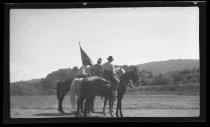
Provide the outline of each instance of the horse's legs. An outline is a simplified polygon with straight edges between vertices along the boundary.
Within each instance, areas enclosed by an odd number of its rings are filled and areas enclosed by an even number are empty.
[[[95,97],[94,97],[91,99],[90,110],[93,114],[95,111],[94,105],[94,101]]]
[[[60,96],[59,103],[59,112],[61,113],[65,113],[63,110],[62,103],[65,96],[65,94],[64,94]]]
[[[60,114],[62,110],[62,108],[61,97],[62,96],[58,95],[58,110]]]
[[[122,97],[120,97],[119,102],[119,108],[120,116],[123,117],[122,110]]]
[[[104,102],[103,113],[105,117],[106,115],[106,114],[105,110],[108,99],[109,98],[105,97]]]
[[[120,100],[121,99],[117,98],[117,105],[116,112],[116,116],[119,117],[118,113],[119,107],[120,101],[119,103]]]
[[[87,102],[83,99],[85,98],[81,99],[84,101],[80,102],[81,103],[81,107],[80,105],[79,109],[83,114],[84,110],[84,103],[85,103]],[[80,99],[79,97],[78,97],[76,102],[79,103]]]
[[[77,98],[76,101],[77,105],[79,104],[79,98]],[[82,108],[81,111],[83,110]],[[78,107],[79,106],[77,106],[77,107]],[[81,108],[81,107],[80,106],[80,108]]]
[[[88,108],[90,105],[90,99],[88,98],[86,98],[86,100],[84,108],[84,117],[87,117],[87,112]]]
[[[113,100],[112,101],[112,114],[113,112],[114,114],[113,109],[114,102],[116,98]]]
[[[84,104],[85,105],[87,105],[87,109],[86,112],[89,113],[90,113],[90,111],[91,105],[87,103],[89,102],[86,100]]]
[[[121,117],[123,117],[122,110],[122,105],[120,100],[120,113]]]
[[[109,110],[111,117],[114,117],[112,111],[112,110],[113,106],[112,108],[113,102],[113,98],[109,98]]]
[[[79,111],[79,109],[82,109],[84,100],[85,98],[82,97],[78,99],[77,102],[77,106],[76,117],[78,117]]]
[[[64,91],[66,92],[61,92],[59,96],[58,97],[58,102],[59,100],[58,107],[58,111],[62,114],[66,113],[63,111],[62,103],[64,98],[68,91]]]
[[[81,100],[77,100],[77,108],[76,113],[76,117],[78,117],[79,111],[80,106],[81,108]]]

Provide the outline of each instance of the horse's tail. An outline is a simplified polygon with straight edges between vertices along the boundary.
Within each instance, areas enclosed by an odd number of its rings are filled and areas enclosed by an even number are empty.
[[[59,98],[60,94],[60,90],[61,84],[60,86],[61,82],[60,80],[57,84],[56,92],[58,101],[60,97]]]
[[[71,84],[70,93],[70,103],[72,108],[75,109],[76,107],[76,82],[75,84],[76,80],[73,80]]]

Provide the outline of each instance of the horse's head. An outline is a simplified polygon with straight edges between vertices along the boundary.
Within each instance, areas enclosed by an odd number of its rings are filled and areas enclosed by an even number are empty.
[[[121,67],[117,67],[119,68],[115,68],[115,70],[114,70],[119,77],[125,73],[125,70]]]
[[[139,76],[137,75],[137,71],[131,71],[130,74],[130,78],[134,86],[137,86],[139,83]]]

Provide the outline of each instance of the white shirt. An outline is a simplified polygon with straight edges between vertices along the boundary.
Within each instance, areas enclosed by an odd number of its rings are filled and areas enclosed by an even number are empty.
[[[87,73],[87,67],[83,65],[83,67],[82,65],[78,71],[78,75],[86,75]]]
[[[115,69],[114,65],[113,65],[109,62],[107,62],[102,65],[103,71],[110,71],[114,73],[115,75],[116,73],[115,74]]]

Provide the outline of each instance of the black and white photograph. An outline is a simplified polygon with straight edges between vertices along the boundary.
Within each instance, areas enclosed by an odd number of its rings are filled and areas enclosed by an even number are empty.
[[[200,117],[200,73],[199,18],[199,7],[193,6],[188,7],[130,7],[88,8],[14,8],[9,10],[9,64],[10,118],[110,118],[135,117],[151,118],[172,117]]]

